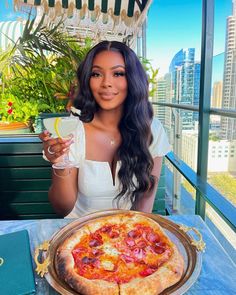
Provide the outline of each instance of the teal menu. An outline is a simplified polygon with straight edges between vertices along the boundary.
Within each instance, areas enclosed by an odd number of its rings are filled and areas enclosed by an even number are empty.
[[[32,259],[30,249],[29,236],[27,230],[22,230],[16,232],[0,235],[0,284],[1,294],[8,295],[26,295],[35,293],[35,285],[34,274],[32,264]]]

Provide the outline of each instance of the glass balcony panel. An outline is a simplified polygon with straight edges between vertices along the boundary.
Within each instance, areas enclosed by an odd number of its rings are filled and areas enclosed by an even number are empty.
[[[196,191],[182,175],[166,160],[165,170],[166,180],[166,207],[170,214],[195,214],[195,197]]]
[[[206,206],[206,220],[205,220],[208,226],[217,239],[222,245],[235,264],[236,262],[236,237],[235,233],[220,216],[208,203]]]
[[[201,43],[202,13],[202,1],[194,1],[190,2],[186,1],[180,3],[166,0],[162,3],[158,1],[153,1],[148,14],[147,36],[147,57],[151,61],[153,66],[158,69],[158,76],[157,87],[163,92],[163,84],[166,88],[165,98],[165,102],[176,103],[198,106],[199,102],[200,67]],[[194,18],[189,14],[189,10],[194,11]],[[177,14],[178,18],[182,22],[175,22]],[[170,32],[170,25],[172,23]]]
[[[224,128],[224,124],[222,127],[222,119],[230,119],[233,125],[236,124],[236,119],[227,118],[219,116],[213,115],[210,118],[210,131],[209,138],[208,161],[208,182],[218,191],[233,204],[236,206],[236,136],[234,140],[231,131],[236,131],[231,129],[231,126]]]
[[[173,151],[178,158],[184,161],[188,165],[196,172],[197,170],[197,162],[198,140],[198,112],[189,111],[157,105],[153,105],[155,115],[162,123],[165,128],[167,134]]]

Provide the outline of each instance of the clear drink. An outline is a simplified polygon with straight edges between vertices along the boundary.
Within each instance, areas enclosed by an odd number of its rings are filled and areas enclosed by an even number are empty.
[[[48,118],[43,120],[44,125],[47,130],[52,134],[52,137],[57,138],[64,138],[64,139],[68,138],[71,133],[76,129],[78,123],[78,119],[74,117],[51,117],[53,118]],[[54,164],[51,166],[56,169],[61,169],[73,167],[77,164],[72,162],[69,159],[68,154],[64,155],[62,161]]]
[[[53,118],[48,118],[43,120],[44,125],[47,130],[51,133],[53,137],[67,138],[76,128],[78,122],[76,118],[72,117],[51,117]]]

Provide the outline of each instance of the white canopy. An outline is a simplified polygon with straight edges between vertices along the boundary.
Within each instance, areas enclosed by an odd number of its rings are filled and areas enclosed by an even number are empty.
[[[14,0],[15,9],[20,10],[26,6],[29,7],[37,7],[37,18],[41,17],[44,13],[47,15],[47,22],[50,20],[57,23],[62,17],[64,19],[66,27],[77,32],[81,35],[88,36],[98,40],[102,38],[128,40],[132,43],[137,36],[147,15],[147,12],[152,0]]]

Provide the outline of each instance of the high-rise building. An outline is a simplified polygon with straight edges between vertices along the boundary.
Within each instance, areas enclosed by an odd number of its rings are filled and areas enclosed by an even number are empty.
[[[200,71],[201,65],[199,61],[194,63],[194,92],[193,105],[197,107],[199,107],[200,88]],[[194,122],[198,122],[198,112],[193,112],[193,120]]]
[[[212,62],[212,86],[213,86],[215,82],[222,81],[223,81],[224,69],[224,67],[225,53],[223,52],[218,54],[214,56],[213,55]]]
[[[166,81],[163,76],[157,80],[156,90],[155,94],[153,98],[153,102],[166,102]],[[157,116],[160,121],[165,125],[165,106],[155,105],[153,106],[154,110],[155,116]]]
[[[171,129],[171,108],[164,106],[159,105],[155,105],[155,102],[159,102],[163,103],[170,102],[170,96],[169,92],[170,86],[170,76],[167,72],[164,77],[161,77],[157,80],[156,85],[156,90],[154,95],[152,99],[153,105],[154,114],[162,123],[166,128],[166,132],[167,132],[169,136],[169,133]]]
[[[171,62],[169,67],[169,71],[171,75],[171,102],[188,105],[194,105],[194,81],[195,65],[194,61],[195,55],[195,48],[188,48],[186,49],[181,49],[174,57]],[[182,126],[183,130],[190,130],[194,128],[193,111],[181,110],[180,115],[182,122]]]
[[[223,81],[218,81],[213,84],[213,89],[212,94],[211,107],[216,108],[221,108],[222,106],[222,99],[223,85]]]
[[[229,109],[236,110],[236,0],[233,0],[233,9],[232,15],[227,18],[226,36],[225,55],[224,73],[223,86],[223,90],[222,109]],[[226,139],[231,140],[236,139],[236,119],[226,117],[222,117],[221,122],[221,135],[222,139]]]
[[[232,141],[224,140],[215,141],[213,140],[209,140],[208,161],[208,172],[227,172],[236,173],[236,140]],[[197,171],[197,160],[198,138],[198,131],[183,131],[182,136],[182,143],[184,147],[182,151],[182,160],[188,164],[193,170]]]

